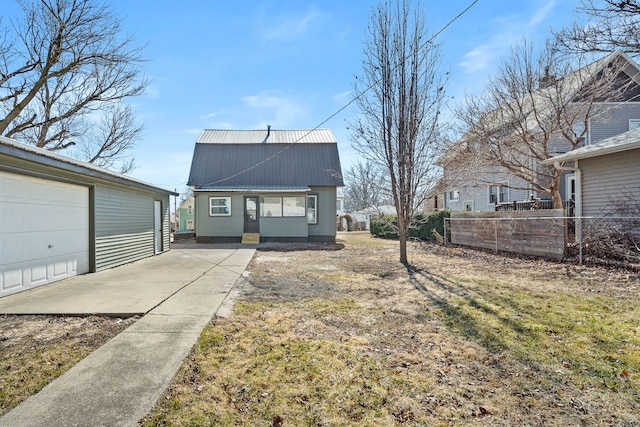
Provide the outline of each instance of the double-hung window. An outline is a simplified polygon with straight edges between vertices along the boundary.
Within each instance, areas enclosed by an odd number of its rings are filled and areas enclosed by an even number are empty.
[[[508,193],[508,187],[496,184],[489,186],[489,198],[488,203],[490,204],[503,203],[507,202],[509,198]]]
[[[209,200],[210,207],[209,216],[231,216],[231,197],[210,197]]]

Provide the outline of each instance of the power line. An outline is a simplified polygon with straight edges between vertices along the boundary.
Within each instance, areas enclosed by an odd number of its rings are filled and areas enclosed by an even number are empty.
[[[245,169],[227,177],[213,182],[207,183],[206,186],[218,184],[232,179],[250,171],[266,163],[281,154],[292,146],[298,143],[314,131],[318,129],[332,119],[345,110],[375,86],[380,83],[381,78],[372,83],[348,102],[313,128],[309,130],[296,140],[288,144],[279,151],[257,163]],[[420,46],[419,50],[426,48],[437,37],[456,21],[469,11],[480,0],[474,0],[463,10],[450,20],[439,30]],[[395,67],[398,67],[409,58],[405,58]]]

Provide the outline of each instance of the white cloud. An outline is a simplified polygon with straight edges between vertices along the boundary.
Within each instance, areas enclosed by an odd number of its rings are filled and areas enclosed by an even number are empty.
[[[309,28],[311,22],[320,15],[316,10],[312,9],[301,16],[286,18],[277,23],[277,19],[268,15],[269,11],[265,11],[264,21],[263,22],[266,27],[263,34],[264,40],[288,40],[299,37],[305,34]]]
[[[551,0],[545,4],[535,12],[529,21],[529,26],[534,27],[544,20],[555,6],[556,0]]]
[[[305,107],[292,99],[280,96],[271,91],[266,91],[255,95],[243,96],[242,101],[253,110],[252,114],[257,120],[254,126],[261,128],[266,126],[266,124],[271,124],[279,128],[286,128],[296,124],[306,116],[307,112]]]
[[[352,93],[354,93],[350,90],[346,91],[333,95],[332,98],[336,103],[341,104],[345,104],[351,101],[353,96]]]
[[[488,41],[479,45],[467,52],[464,56],[464,60],[459,63],[466,73],[473,73],[489,69],[514,43],[529,33],[534,33],[537,26],[547,18],[556,4],[556,0],[551,0],[546,2],[540,7],[535,12],[530,18],[524,15],[517,15],[497,17],[493,20],[493,25],[497,30]]]

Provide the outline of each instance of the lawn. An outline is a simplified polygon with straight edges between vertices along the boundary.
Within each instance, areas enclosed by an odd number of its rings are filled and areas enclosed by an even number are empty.
[[[640,425],[640,309],[638,293],[640,281],[636,273],[570,265],[541,260],[513,258],[465,249],[415,243],[409,249],[410,266],[399,264],[397,243],[354,233],[340,234],[340,245],[257,251],[231,317],[212,319],[158,405],[140,425],[203,426],[317,426],[558,425]]]

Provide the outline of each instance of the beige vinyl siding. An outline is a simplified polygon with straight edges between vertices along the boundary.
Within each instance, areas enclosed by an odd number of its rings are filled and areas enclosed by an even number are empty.
[[[640,197],[640,149],[636,149],[617,153],[579,160],[579,166],[582,171],[582,184],[583,216],[597,216],[606,215],[611,210],[611,202],[623,197],[625,193],[631,192],[638,201]]]
[[[336,187],[312,187],[309,195],[318,195],[317,206],[317,224],[308,224],[308,232],[309,236],[336,236]]]
[[[159,196],[149,192],[133,191],[125,187],[98,184],[95,188],[95,243],[96,271],[101,270],[137,260],[154,254],[154,236],[153,232],[154,200],[160,200],[162,205],[163,241],[163,250],[168,250],[170,246],[169,203],[168,196]]]
[[[242,236],[244,224],[244,195],[236,193],[234,194],[226,193],[204,192],[197,192],[195,195],[195,216],[196,236],[203,237],[213,236],[214,237],[238,237]],[[209,197],[231,197],[231,216],[209,216]]]

